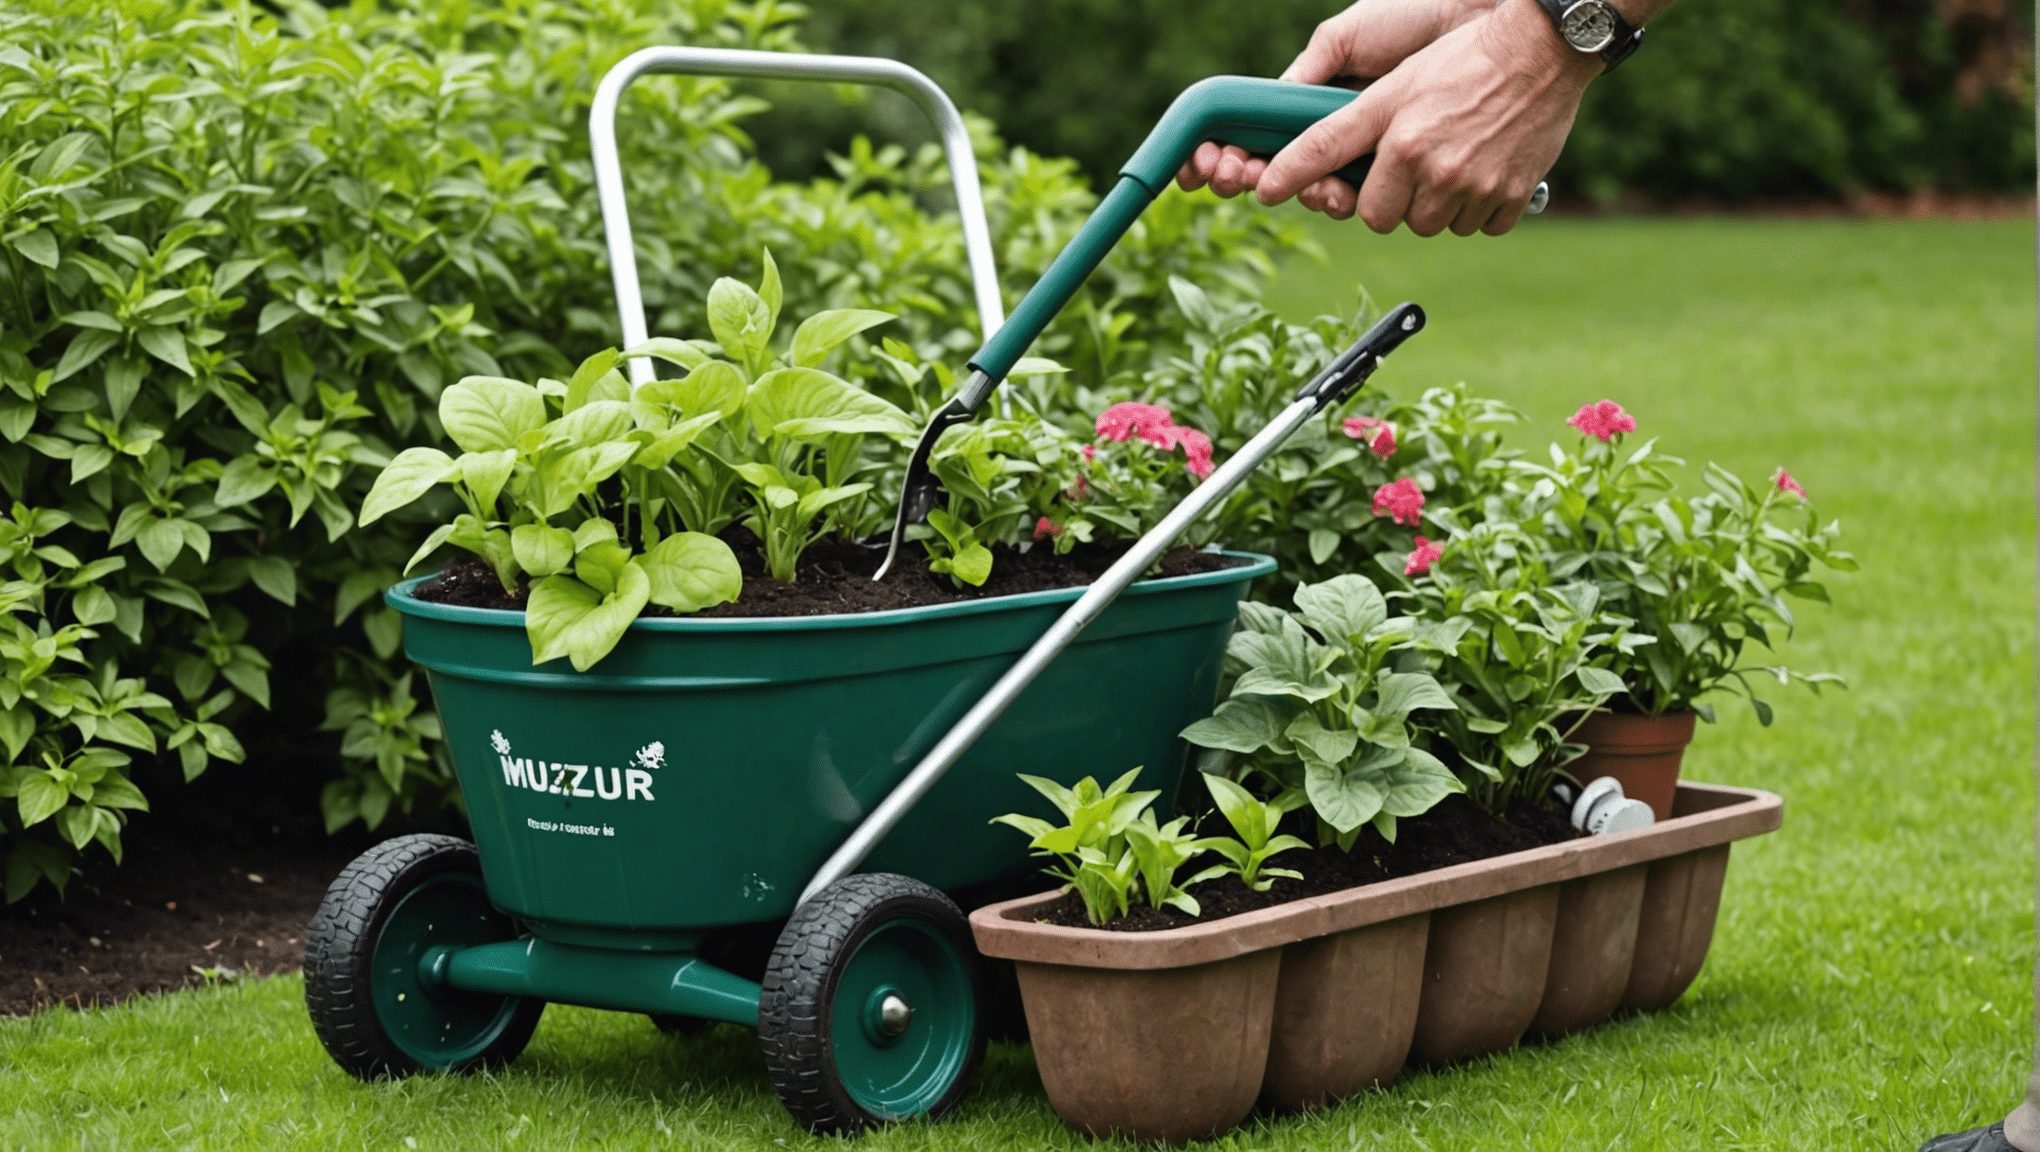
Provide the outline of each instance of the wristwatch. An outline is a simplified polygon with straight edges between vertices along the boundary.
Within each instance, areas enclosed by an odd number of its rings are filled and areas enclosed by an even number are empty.
[[[1536,0],[1567,44],[1577,51],[1599,55],[1604,62],[1604,73],[1611,72],[1641,45],[1644,28],[1632,26],[1608,0]]]

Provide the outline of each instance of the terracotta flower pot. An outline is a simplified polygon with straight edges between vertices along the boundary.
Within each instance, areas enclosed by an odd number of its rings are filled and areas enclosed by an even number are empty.
[[[1696,714],[1689,710],[1654,717],[1595,710],[1571,735],[1572,742],[1588,745],[1589,751],[1566,768],[1569,773],[1583,783],[1602,776],[1612,776],[1622,783],[1625,796],[1647,802],[1659,822],[1671,818],[1683,752],[1694,736]]]
[[[988,956],[1015,961],[1038,1066],[1051,1103],[1069,1123],[1095,1133],[1174,1141],[1222,1132],[1245,1117],[1257,1096],[1277,1107],[1313,1106],[1391,1079],[1407,1055],[1438,1063],[1508,1047],[1532,1025],[1557,1032],[1600,1020],[1614,1005],[1661,1007],[1688,987],[1710,943],[1729,841],[1774,830],[1782,821],[1779,797],[1752,790],[1686,784],[1679,789],[1678,819],[1613,835],[1586,837],[1160,932],[1129,933],[1048,925],[1035,919],[1061,895],[1051,892],[984,906],[970,916],[978,947]]]

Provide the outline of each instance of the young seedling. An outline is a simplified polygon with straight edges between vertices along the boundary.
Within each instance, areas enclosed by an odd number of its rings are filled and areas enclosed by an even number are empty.
[[[1308,798],[1293,790],[1286,790],[1271,801],[1261,802],[1243,786],[1223,776],[1204,774],[1203,779],[1221,813],[1238,837],[1212,837],[1197,841],[1195,847],[1219,853],[1227,862],[1211,866],[1190,878],[1188,885],[1230,874],[1238,876],[1246,887],[1255,892],[1266,892],[1276,878],[1301,879],[1301,874],[1291,869],[1267,867],[1266,863],[1273,855],[1309,845],[1297,836],[1274,834],[1282,815],[1306,804]]]
[[[1101,925],[1128,912],[1138,882],[1152,907],[1173,906],[1193,916],[1200,914],[1198,902],[1174,882],[1179,869],[1204,851],[1195,837],[1186,831],[1187,819],[1181,817],[1161,826],[1149,808],[1159,791],[1128,791],[1141,770],[1137,767],[1102,788],[1089,776],[1068,788],[1048,779],[1024,775],[1020,777],[1057,807],[1069,823],[1059,826],[1038,818],[1017,814],[1004,814],[991,821],[1018,829],[1031,837],[1030,846],[1036,854],[1055,858],[1059,864],[1045,871],[1071,886],[1083,901],[1090,922]]]

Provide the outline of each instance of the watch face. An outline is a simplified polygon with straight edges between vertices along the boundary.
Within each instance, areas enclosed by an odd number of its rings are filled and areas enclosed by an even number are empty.
[[[1560,22],[1560,31],[1570,45],[1581,52],[1599,52],[1614,40],[1616,15],[1612,7],[1604,0],[1580,0],[1566,8]]]

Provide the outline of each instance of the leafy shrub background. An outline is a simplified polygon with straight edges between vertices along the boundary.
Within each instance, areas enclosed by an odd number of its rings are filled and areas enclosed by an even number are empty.
[[[224,5],[193,0],[32,0],[0,8],[0,544],[8,571],[0,596],[0,810],[7,900],[64,880],[94,842],[117,861],[123,820],[153,792],[226,761],[315,766],[329,828],[458,801],[424,685],[401,664],[395,616],[378,602],[436,510],[350,531],[372,476],[397,447],[445,443],[434,414],[438,392],[465,374],[558,375],[617,336],[583,126],[597,78],[625,53],[654,42],[797,48],[799,9],[770,0],[598,0],[590,5],[454,3]],[[766,105],[718,80],[669,77],[634,87],[620,121],[653,331],[704,334],[699,304],[716,275],[754,276],[763,245],[791,267],[789,310],[878,302],[905,314],[887,332],[929,365],[969,352],[979,336],[939,155],[856,144],[809,184],[774,183],[742,126]],[[1264,213],[1172,195],[1150,212],[1039,349],[1111,374],[1168,355],[1185,337],[1168,285],[1179,276],[1229,298],[1252,292],[1294,235]],[[975,124],[1009,302],[1080,225],[1094,199],[1074,164],[1009,148]]]
[[[1678,5],[1652,23],[1648,44],[1630,64],[1591,88],[1554,177],[1561,192],[1607,199],[1629,191],[1667,197],[1826,196],[1864,191],[2030,191],[2033,165],[2031,0],[1711,0]],[[1343,7],[1341,0],[1036,0],[1028,5],[967,0],[945,6],[941,23],[915,18],[920,0],[842,0],[817,7],[806,36],[831,50],[897,56],[925,70],[964,105],[991,116],[1012,138],[1038,150],[1077,157],[1095,179],[1109,179],[1181,88],[1213,72],[1276,75],[1301,48],[1315,24]],[[761,124],[761,139],[787,162],[814,154],[819,122],[813,112],[788,113]],[[853,114],[837,112],[832,130],[841,133]]]

